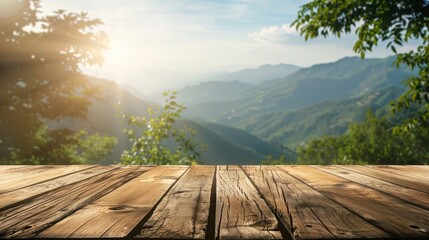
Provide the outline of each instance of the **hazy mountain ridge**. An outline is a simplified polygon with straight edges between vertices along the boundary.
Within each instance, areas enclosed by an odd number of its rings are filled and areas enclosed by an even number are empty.
[[[380,115],[384,115],[388,114],[388,103],[402,94],[404,90],[399,88],[391,87],[373,92],[367,93],[360,97],[338,100],[324,102],[300,109],[273,113],[260,116],[237,123],[235,126],[252,133],[268,141],[273,141],[282,143],[294,148],[310,139],[322,137],[325,135],[340,135],[346,132],[349,125],[354,122],[358,122],[364,119],[366,111],[370,109]]]
[[[262,140],[256,136],[245,131],[235,128],[223,125],[213,123],[205,122],[198,122],[199,124],[204,126],[208,128],[226,138],[232,141],[241,143],[241,145],[254,150],[260,154],[264,156],[270,155],[276,158],[280,158],[284,154],[288,160],[295,161],[296,157],[293,153],[292,155],[290,149],[284,150],[286,149],[281,149],[281,146],[277,146]]]
[[[155,108],[159,105],[152,102],[144,101],[129,92],[119,85],[112,81],[101,79],[92,79],[93,83],[99,87],[102,93],[99,100],[93,100],[93,104],[89,108],[86,120],[66,119],[59,122],[51,122],[50,126],[56,128],[65,127],[76,130],[86,129],[88,132],[93,133],[97,132],[118,138],[118,143],[113,152],[103,163],[108,164],[119,162],[121,153],[130,147],[130,143],[122,131],[127,126],[119,116],[119,107],[126,113],[137,115],[147,115],[146,111],[148,107]],[[248,147],[244,138],[242,142],[246,143],[242,145],[239,138],[232,139],[222,136],[220,132],[213,131],[207,127],[186,119],[181,119],[177,121],[177,126],[184,125],[193,128],[198,132],[195,138],[199,143],[207,144],[208,148],[202,153],[202,159],[205,164],[259,164],[264,157],[266,152],[270,155],[275,155],[279,153],[270,144],[262,145],[263,149],[253,149]],[[241,130],[235,129],[235,133],[246,134]],[[258,137],[252,136],[256,139]]]
[[[136,97],[137,97],[142,100],[151,104],[156,105],[158,104],[156,102],[151,100],[150,97],[145,94],[141,91],[134,87],[128,84],[122,84],[119,86],[128,92]]]
[[[259,85],[255,86],[248,90],[236,95],[235,100],[213,102],[204,104],[202,103],[189,106],[185,114],[191,117],[202,117],[208,121],[212,121],[233,126],[241,121],[260,115],[282,111],[298,109],[306,107],[326,101],[348,98],[357,97],[368,92],[389,87],[394,87],[403,88],[401,82],[414,72],[404,68],[397,69],[393,64],[395,58],[391,57],[380,59],[367,59],[363,60],[356,57],[347,57],[332,63],[319,64],[306,68],[301,69],[283,78],[266,81]]]
[[[204,80],[203,82],[214,81],[234,81],[234,80],[249,84],[256,85],[268,80],[273,79],[284,77],[300,69],[301,67],[291,64],[285,64],[283,63],[275,65],[269,64],[263,65],[257,68],[252,68],[244,69],[239,71],[227,73],[222,73],[214,76],[210,78]]]
[[[183,104],[187,106],[195,104],[204,103],[215,101],[223,101],[234,98],[236,94],[238,94],[251,88],[251,85],[235,80],[231,81],[212,81],[200,83],[196,85],[190,86],[182,89],[178,91],[178,101]]]
[[[281,64],[275,65],[267,64],[253,69],[245,69],[235,72],[228,73],[226,72],[218,74],[204,80],[199,83],[192,85],[186,87],[178,90],[178,100],[187,106],[216,101],[222,101],[235,100],[239,95],[257,85],[269,80],[284,77],[295,72],[301,68],[291,64]]]
[[[405,88],[399,83],[414,73],[404,68],[396,69],[392,66],[394,58],[360,60],[354,57],[341,59],[332,63],[320,64],[299,70],[285,77],[268,80],[255,86],[237,81],[221,82],[205,82],[179,91],[178,102],[187,104],[186,117],[206,119],[205,121],[184,119],[178,120],[177,125],[186,125],[197,130],[196,140],[208,146],[201,159],[207,164],[258,164],[267,154],[276,157],[286,154],[288,160],[294,160],[295,156],[270,143],[284,144],[293,148],[308,140],[326,135],[338,135],[344,133],[350,123],[361,120],[368,108],[381,112],[386,112],[386,104],[402,93]],[[84,128],[91,132],[99,132],[118,137],[119,143],[106,163],[118,162],[122,151],[130,146],[122,131],[125,126],[119,118],[115,116],[117,111],[112,105],[120,105],[127,113],[144,115],[148,107],[157,107],[155,103],[143,100],[139,93],[131,90],[133,94],[111,81],[97,79],[93,80],[104,89],[103,101],[95,101],[91,107],[86,121],[62,121],[60,125],[78,129]]]

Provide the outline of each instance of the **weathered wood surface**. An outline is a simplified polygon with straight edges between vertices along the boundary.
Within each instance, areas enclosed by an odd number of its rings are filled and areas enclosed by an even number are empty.
[[[42,182],[63,176],[94,167],[95,166],[88,166],[79,165],[75,166],[57,166],[49,167],[51,166],[41,167],[36,167],[34,170],[31,166],[24,169],[15,169],[13,172],[17,174],[12,174],[4,173],[4,179],[0,183],[0,193],[3,193],[15,190],[24,187]]]
[[[205,239],[208,221],[211,191],[215,170],[215,166],[194,166],[180,179],[174,187],[158,206],[150,219],[144,224],[143,229],[138,237],[145,238],[164,238],[168,239],[175,238],[182,238]]]
[[[348,239],[371,238],[379,239],[400,238],[429,239],[429,166],[191,166],[160,166],[156,167],[134,166],[14,166],[0,166],[0,238],[97,238],[206,239]]]
[[[414,206],[400,199],[340,177],[325,172],[316,168],[308,166],[281,166],[285,171],[298,178],[321,193],[347,208],[382,230],[394,236],[402,237],[413,236],[428,237],[429,223],[429,212],[425,209]]]
[[[288,174],[279,167],[275,166],[245,166],[244,169],[261,192],[263,196],[282,221],[292,230],[291,234],[296,238],[312,239],[329,238],[357,238],[361,237],[380,238],[387,237],[387,234],[350,211],[313,189],[303,182]]]
[[[323,167],[318,167],[318,169],[322,170],[335,175],[343,178],[363,185],[370,188],[389,194],[394,197],[400,198],[402,200],[406,201],[411,204],[414,204],[429,211],[429,194],[419,191],[401,186],[397,185],[384,181],[378,179],[373,177],[363,175],[338,166],[325,166]],[[408,168],[403,169],[408,171]]]
[[[53,179],[40,183],[36,183],[33,185],[5,193],[0,195],[0,210],[5,209],[10,206],[14,204],[16,205],[22,201],[27,201],[41,194],[48,194],[52,190],[56,189],[60,187],[84,180],[111,170],[111,168],[107,167],[97,166],[97,167],[86,169],[82,171],[77,171],[71,174],[61,177]]]
[[[92,178],[69,185],[66,187],[61,187],[47,194],[39,196],[27,202],[24,202],[1,212],[0,219],[0,237],[6,238],[12,237],[27,238],[32,237],[38,232],[44,229],[50,225],[64,218],[82,207],[103,196],[132,179],[141,173],[140,169],[136,167],[124,167],[116,171],[110,171],[104,174],[98,175]]]
[[[408,177],[403,175],[393,174],[390,172],[386,172],[375,166],[340,166],[343,168],[351,170],[369,176],[388,182],[405,187],[421,191],[429,194],[429,176],[424,180]]]
[[[69,217],[62,220],[37,236],[42,238],[53,237],[89,238],[110,237],[126,237],[146,215],[160,199],[162,196],[185,171],[188,167],[179,167],[163,166],[151,169],[101,198],[79,210]]]
[[[281,233],[279,232],[277,219],[265,202],[260,196],[257,191],[243,171],[237,166],[217,166],[216,207],[216,237],[222,239],[238,239],[242,238],[249,239],[282,239]]]
[[[429,169],[424,169],[420,168],[417,166],[407,165],[409,166],[394,165],[390,165],[388,166],[368,166],[370,167],[395,174],[396,175],[400,175],[412,178],[416,178],[425,181],[429,181],[429,176],[427,170]]]

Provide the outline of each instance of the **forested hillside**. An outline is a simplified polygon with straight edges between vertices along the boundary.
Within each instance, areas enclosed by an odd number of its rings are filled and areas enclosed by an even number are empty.
[[[233,96],[229,98],[206,102],[200,102],[189,106],[185,114],[192,118],[201,118],[217,126],[224,125],[232,126],[253,134],[268,142],[286,147],[295,150],[300,146],[305,145],[308,141],[326,136],[339,136],[346,133],[350,125],[359,122],[364,121],[366,112],[370,109],[379,117],[383,117],[397,123],[400,116],[393,116],[390,110],[389,103],[404,93],[405,88],[402,82],[410,76],[415,75],[416,72],[404,67],[397,69],[394,63],[395,57],[389,57],[382,59],[367,59],[363,60],[357,57],[347,57],[334,62],[315,65],[307,68],[303,68],[282,78],[267,80],[256,86],[244,88]],[[402,119],[407,118],[402,113]]]
[[[188,106],[188,110],[184,113],[188,116],[197,117],[201,117],[209,121],[212,121],[233,126],[241,121],[246,120],[262,114],[297,109],[320,103],[324,101],[356,97],[371,91],[382,89],[388,87],[402,87],[401,82],[414,73],[406,68],[397,69],[393,64],[394,58],[390,57],[383,59],[367,59],[363,60],[356,57],[348,57],[332,63],[314,65],[308,68],[303,68],[292,74],[282,78],[267,81],[235,95],[234,99],[226,101],[215,101],[207,103],[202,103]]]
[[[102,93],[100,99],[92,102],[85,120],[69,119],[65,119],[59,122],[50,122],[50,126],[54,128],[61,128],[65,127],[76,130],[86,129],[91,133],[100,133],[115,137],[119,140],[113,151],[103,163],[105,164],[118,162],[123,151],[130,148],[130,143],[126,136],[122,131],[128,126],[119,116],[122,111],[129,114],[143,116],[147,116],[147,109],[158,107],[154,103],[142,100],[127,91],[114,82],[102,79],[92,79],[93,83],[99,87]],[[201,160],[206,164],[259,164],[262,159],[267,155],[279,156],[282,155],[281,149],[259,139],[239,129],[229,128],[229,131],[218,131],[219,129],[212,129],[210,125],[199,124],[190,120],[182,119],[177,122],[177,126],[185,125],[196,130],[195,140],[208,146],[202,153]],[[248,145],[249,137],[260,145],[258,148],[253,148],[254,145]],[[175,145],[169,141],[168,145]]]
[[[295,149],[295,148],[309,140],[329,135],[339,135],[345,133],[349,125],[355,122],[363,121],[367,110],[372,109],[379,116],[391,115],[388,107],[388,103],[403,93],[403,89],[392,87],[373,92],[366,93],[361,97],[324,102],[300,109],[272,113],[245,120],[236,124],[236,126],[269,141],[280,142]]]

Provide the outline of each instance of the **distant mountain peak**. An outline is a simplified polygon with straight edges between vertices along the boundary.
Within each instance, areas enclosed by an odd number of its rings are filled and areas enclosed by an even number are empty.
[[[293,73],[301,68],[301,67],[291,64],[280,63],[275,65],[273,64],[265,64],[260,66],[256,68],[248,68],[233,72],[227,73],[222,73],[214,76],[207,79],[202,80],[202,82],[217,81],[223,82],[236,80],[247,84],[256,85],[266,81],[278,78],[281,78]]]
[[[262,65],[255,69],[271,68],[280,67],[291,67],[302,68],[298,66],[297,65],[284,63],[280,63],[278,64],[266,64]]]

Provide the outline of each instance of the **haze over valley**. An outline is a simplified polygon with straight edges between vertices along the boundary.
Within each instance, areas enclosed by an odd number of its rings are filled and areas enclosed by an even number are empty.
[[[380,116],[390,114],[388,103],[403,93],[405,87],[400,83],[416,72],[406,68],[397,68],[393,65],[394,57],[367,59],[363,60],[357,57],[345,57],[334,62],[319,64],[304,68],[289,64],[263,65],[257,68],[243,69],[236,72],[219,74],[182,88],[175,89],[178,93],[178,102],[183,103],[187,108],[184,113],[184,118],[176,124],[186,125],[197,130],[196,140],[208,146],[201,157],[205,164],[258,164],[264,157],[271,155],[277,158],[286,154],[288,161],[296,161],[296,147],[305,145],[307,141],[329,135],[337,136],[345,133],[351,123],[363,121],[366,111],[370,109]],[[119,157],[123,149],[129,147],[129,142],[121,131],[125,123],[118,117],[113,105],[121,106],[126,113],[145,115],[148,107],[154,108],[162,103],[143,94],[140,90],[127,85],[121,85],[105,79],[95,79],[92,81],[103,88],[104,96],[101,100],[94,102],[89,111],[89,116],[86,121],[63,121],[59,126],[71,126],[76,129],[84,128],[94,132],[100,132],[118,137],[119,142],[113,153],[106,161],[112,163]]]
[[[344,1],[331,6],[332,1],[288,0],[283,1],[225,0],[220,1],[166,0],[90,0],[0,0],[0,92],[0,162],[7,164],[130,164],[134,165],[253,164],[426,164],[429,160],[429,102],[427,24],[429,4],[424,0],[395,4],[383,0],[372,15],[358,9],[374,9],[373,2]]]

